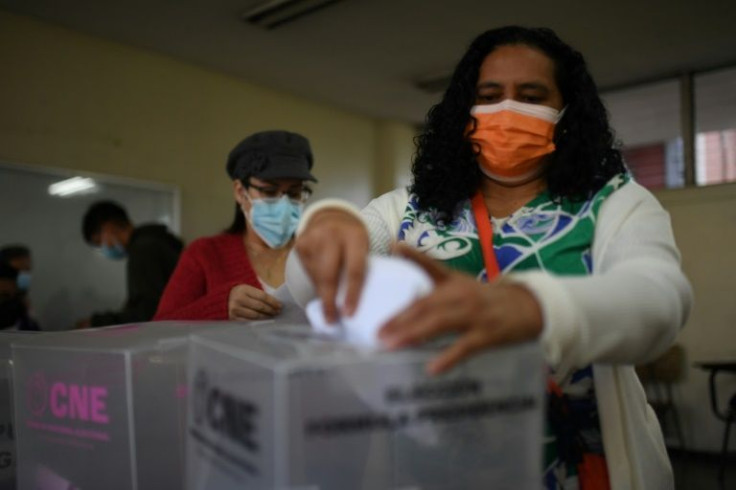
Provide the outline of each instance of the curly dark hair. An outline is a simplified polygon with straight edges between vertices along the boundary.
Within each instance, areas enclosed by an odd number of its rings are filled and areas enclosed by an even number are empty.
[[[608,121],[608,115],[582,55],[566,44],[551,29],[508,26],[487,31],[475,38],[455,69],[450,84],[441,101],[429,110],[423,131],[415,140],[417,148],[412,167],[413,181],[410,191],[417,195],[419,207],[424,210],[434,209],[446,218],[453,218],[460,202],[471,197],[480,185],[482,175],[476,162],[476,153],[464,133],[471,119],[470,110],[475,103],[479,69],[486,56],[497,47],[507,45],[526,45],[541,51],[555,63],[555,79],[567,110],[556,126],[554,140],[556,151],[549,156],[545,175],[548,189],[553,198],[576,200],[585,199],[597,191],[613,176],[626,170]]]

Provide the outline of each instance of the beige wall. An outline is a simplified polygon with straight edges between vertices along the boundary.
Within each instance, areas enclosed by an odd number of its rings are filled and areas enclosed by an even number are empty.
[[[411,139],[396,143],[405,126],[401,123],[378,121],[255,85],[153,53],[97,39],[25,17],[0,12],[0,160],[74,169],[179,185],[182,198],[182,232],[186,239],[217,232],[231,220],[232,200],[224,168],[226,154],[242,137],[259,130],[280,128],[299,132],[310,138],[316,159],[314,172],[320,180],[316,197],[331,195],[346,198],[362,206],[372,197],[376,178],[374,167],[381,147],[381,170],[393,175],[394,152],[410,155]],[[384,140],[391,141],[387,155]]]
[[[381,121],[377,127],[376,164],[374,168],[374,188],[377,194],[381,194],[400,186],[405,186],[410,183],[411,171],[411,163],[414,147],[411,143],[417,132],[413,127],[393,121]]]
[[[719,452],[723,434],[724,424],[715,418],[710,409],[707,373],[692,364],[698,361],[736,359],[736,252],[736,183],[716,186],[660,192],[657,196],[670,213],[677,242],[681,252],[683,268],[694,288],[695,305],[688,322],[677,340],[685,347],[688,366],[685,379],[675,390],[676,400],[680,409],[686,440],[690,449]],[[721,393],[721,407],[736,391],[736,375],[723,374],[719,386]]]

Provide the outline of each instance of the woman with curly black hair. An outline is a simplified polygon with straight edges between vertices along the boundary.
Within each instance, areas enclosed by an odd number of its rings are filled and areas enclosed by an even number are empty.
[[[372,201],[361,213],[335,200],[315,204],[305,213],[295,247],[329,321],[353,314],[360,297],[368,253],[389,254],[394,241],[402,242],[393,250],[420,265],[436,283],[432,292],[414,302],[382,327],[379,337],[388,348],[413,346],[440,335],[455,334],[455,341],[428,366],[429,373],[439,373],[486,349],[538,339],[550,368],[544,482],[545,488],[673,489],[672,472],[656,418],[647,403],[633,367],[666,351],[687,318],[692,300],[690,286],[681,270],[668,215],[654,197],[631,178],[616,147],[606,112],[582,56],[548,30],[506,26],[477,36],[459,63],[442,101],[430,110],[424,132],[419,137],[411,187],[390,192]],[[345,276],[346,296],[338,308],[335,298],[340,278]],[[293,291],[300,287],[292,282],[287,265],[287,282]]]
[[[498,46],[521,45],[535,48],[554,62],[554,79],[565,105],[565,116],[556,124],[554,136],[555,152],[548,156],[545,168],[546,187],[554,198],[586,199],[605,185],[609,179],[625,170],[621,154],[615,147],[606,111],[582,55],[565,44],[550,29],[526,29],[518,27],[507,27],[487,32],[475,39],[455,70],[452,80],[441,102],[429,111],[424,132],[417,138],[418,146],[413,168],[414,183],[411,190],[417,196],[422,209],[436,209],[449,216],[454,215],[456,205],[471,196],[480,185],[482,175],[476,162],[476,152],[471,141],[465,137],[472,105],[496,101],[497,93],[490,89],[479,92],[478,79],[482,63],[486,56]]]

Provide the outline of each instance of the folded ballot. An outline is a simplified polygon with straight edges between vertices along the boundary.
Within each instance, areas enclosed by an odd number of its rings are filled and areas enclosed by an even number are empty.
[[[433,287],[433,282],[426,272],[414,263],[402,258],[373,256],[368,259],[365,280],[356,312],[351,316],[342,316],[336,323],[330,324],[324,319],[322,300],[315,299],[307,304],[306,313],[313,328],[317,331],[356,345],[375,348],[381,347],[377,335],[380,327],[419,298],[429,293]],[[344,304],[345,286],[343,282],[338,293],[337,300],[338,308]]]

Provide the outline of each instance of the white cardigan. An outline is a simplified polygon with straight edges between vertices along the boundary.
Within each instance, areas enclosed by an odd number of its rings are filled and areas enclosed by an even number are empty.
[[[572,369],[592,363],[604,446],[612,490],[665,490],[674,488],[673,474],[658,422],[632,366],[654,359],[670,346],[687,318],[692,302],[691,288],[680,268],[680,256],[675,244],[668,214],[649,191],[632,181],[624,185],[605,200],[598,215],[592,250],[594,273],[590,276],[556,276],[540,271],[513,273],[506,276],[527,286],[540,302],[545,320],[541,340],[548,361],[561,378]],[[371,201],[361,214],[369,231],[372,252],[387,255],[391,243],[395,241],[408,200],[407,189],[397,189]],[[327,207],[352,208],[343,201],[325,200],[310,207],[302,221],[302,228],[314,212]]]

